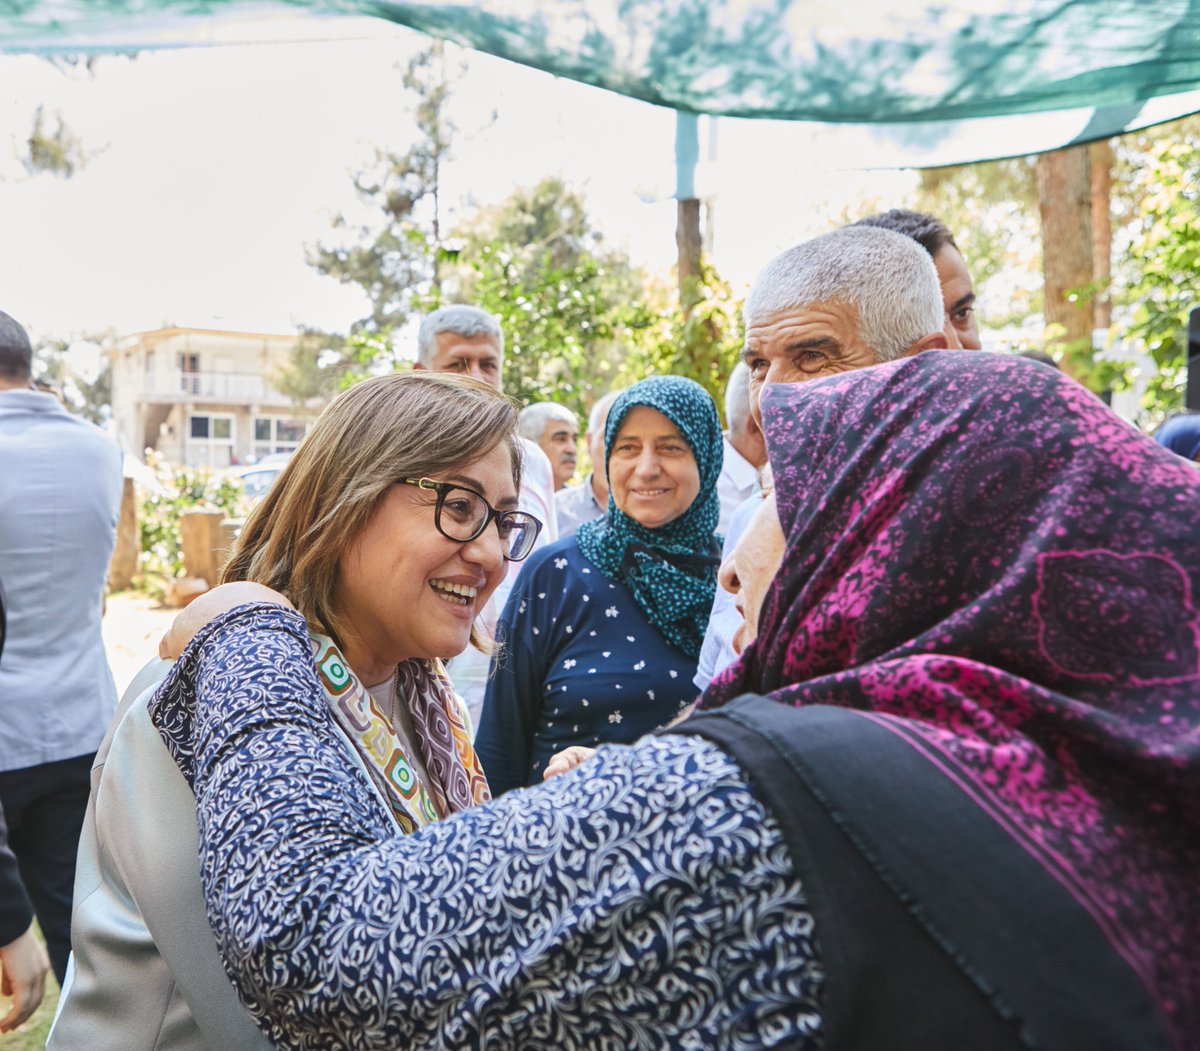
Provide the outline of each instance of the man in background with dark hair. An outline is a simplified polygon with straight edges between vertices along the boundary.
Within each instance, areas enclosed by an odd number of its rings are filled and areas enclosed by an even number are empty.
[[[21,324],[0,311],[0,553],[0,575],[6,591],[7,632],[0,670],[0,803],[7,816],[9,849],[15,855],[25,891],[41,926],[57,978],[62,983],[70,950],[70,925],[78,839],[89,795],[92,758],[103,738],[117,699],[101,636],[101,620],[107,568],[113,550],[122,489],[122,458],[117,446],[96,427],[68,413],[54,395],[33,389],[31,343]]]
[[[872,226],[890,230],[908,237],[920,243],[933,259],[941,287],[946,320],[945,330],[951,349],[982,350],[975,310],[976,295],[964,259],[947,227],[934,216],[905,209],[892,209],[857,221],[854,226]]]

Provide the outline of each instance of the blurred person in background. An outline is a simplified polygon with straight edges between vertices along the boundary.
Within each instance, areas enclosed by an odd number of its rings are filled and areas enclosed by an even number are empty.
[[[724,452],[723,466],[718,482],[718,494],[720,502],[720,518],[717,531],[723,535],[727,532],[732,515],[757,489],[757,472],[766,464],[766,449],[761,430],[752,413],[750,402],[749,370],[744,361],[739,361],[731,372],[726,389],[725,404],[727,428],[723,436]]]
[[[1159,445],[1188,460],[1195,462],[1200,461],[1200,413],[1180,413],[1165,421],[1154,435],[1154,439]]]
[[[588,429],[584,439],[592,468],[581,483],[561,490],[555,494],[556,511],[560,538],[571,535],[582,523],[602,517],[606,511],[609,490],[604,458],[604,434],[609,410],[621,391],[608,392],[594,404],[589,414]]]
[[[854,226],[870,226],[890,230],[913,239],[928,252],[934,263],[942,293],[945,332],[950,349],[980,350],[982,346],[976,310],[977,297],[964,259],[951,233],[942,221],[931,215],[904,209],[892,209],[858,221]]]
[[[60,985],[65,979],[70,948],[71,909],[78,843],[88,799],[92,762],[116,703],[116,691],[105,653],[101,629],[107,573],[114,546],[123,485],[122,458],[118,447],[95,426],[68,413],[55,395],[34,389],[31,373],[32,347],[25,331],[9,314],[0,313],[0,575],[8,594],[7,642],[0,670],[0,801],[8,821],[8,845],[18,862],[22,881],[46,940],[50,959]]]
[[[574,413],[564,407],[551,402],[540,402],[529,405],[520,412],[519,431],[522,437],[536,443],[549,458],[553,472],[555,492],[559,491],[568,483],[575,472],[577,456],[578,420]]]

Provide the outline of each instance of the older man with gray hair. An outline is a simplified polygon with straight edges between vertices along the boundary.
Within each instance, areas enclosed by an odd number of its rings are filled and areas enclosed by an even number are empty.
[[[947,348],[940,283],[931,257],[916,241],[888,230],[865,226],[843,228],[800,244],[780,254],[763,269],[747,297],[743,310],[746,332],[742,358],[750,369],[750,398],[755,420],[761,422],[758,402],[762,387],[768,383],[802,382],[878,364],[929,349]]]
[[[560,491],[572,477],[575,471],[577,460],[578,419],[572,411],[556,403],[546,401],[533,403],[519,413],[518,430],[522,437],[537,444],[548,457],[553,470],[555,492]]]
[[[750,370],[750,410],[761,425],[759,396],[765,384],[806,381],[870,366],[926,350],[947,347],[941,289],[933,260],[917,241],[892,231],[870,226],[850,226],[800,244],[779,255],[763,269],[743,305],[746,337],[742,358]],[[736,659],[731,638],[742,621],[728,592],[717,591],[694,682],[703,691],[716,674]],[[732,515],[722,555],[730,554],[761,501],[752,497]]]
[[[467,375],[500,389],[504,349],[504,337],[498,321],[486,311],[469,305],[455,304],[436,310],[424,317],[419,328],[416,369],[443,372],[454,372]]]
[[[765,441],[759,425],[752,413],[749,385],[749,370],[744,362],[739,361],[732,371],[726,386],[725,399],[726,430],[723,435],[724,453],[722,469],[717,482],[720,513],[718,532],[726,535],[733,514],[755,491],[757,484],[757,473],[767,461]]]
[[[560,538],[570,535],[584,522],[593,520],[606,514],[609,491],[604,453],[606,424],[610,407],[622,391],[618,389],[608,393],[596,401],[590,410],[585,440],[591,464],[591,470],[582,482],[559,491],[555,496]]]

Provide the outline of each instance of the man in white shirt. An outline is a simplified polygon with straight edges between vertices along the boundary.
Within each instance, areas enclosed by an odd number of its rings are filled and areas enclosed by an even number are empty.
[[[68,413],[55,396],[32,388],[32,347],[22,326],[0,311],[0,573],[6,594],[7,639],[0,671],[0,800],[8,820],[9,845],[18,862],[21,878],[46,939],[52,964],[61,985],[70,949],[70,921],[78,840],[89,795],[92,758],[103,738],[117,701],[100,632],[107,568],[113,551],[122,490],[122,458],[118,447],[94,426]]]
[[[418,332],[418,355],[414,368],[468,375],[502,390],[504,339],[498,320],[485,311],[469,305],[453,305],[438,309],[423,319]],[[522,448],[522,475],[518,506],[544,523],[534,550],[558,538],[554,498],[554,478],[550,461],[536,443],[519,437]],[[455,690],[467,703],[473,722],[477,724],[484,693],[490,660],[471,646],[452,661],[448,667]],[[521,564],[511,562],[506,580],[498,587],[476,622],[484,636],[490,638]]]
[[[556,508],[560,538],[570,535],[583,523],[604,516],[607,510],[608,486],[604,457],[604,436],[609,410],[621,391],[617,390],[607,393],[594,404],[590,413],[585,441],[588,448],[592,469],[580,484],[563,489],[555,494]]]
[[[724,435],[724,462],[717,483],[720,511],[718,533],[727,534],[732,515],[755,490],[757,472],[766,462],[766,448],[762,432],[752,413],[749,395],[749,368],[740,360],[731,374],[726,388],[725,407],[728,428]]]

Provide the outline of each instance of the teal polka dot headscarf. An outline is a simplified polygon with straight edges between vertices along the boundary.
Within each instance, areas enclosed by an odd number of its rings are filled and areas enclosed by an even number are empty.
[[[606,517],[580,525],[576,535],[581,552],[609,578],[625,584],[649,619],[665,639],[690,657],[698,657],[711,611],[720,560],[720,540],[714,536],[719,518],[717,480],[724,462],[721,425],[713,400],[703,387],[688,378],[669,376],[648,378],[634,385],[617,398],[609,412],[605,433],[605,469],[623,419],[632,408],[644,405],[661,413],[675,425],[691,449],[697,463],[700,483],[698,496],[682,515],[658,528],[647,528],[617,508],[610,492]]]

